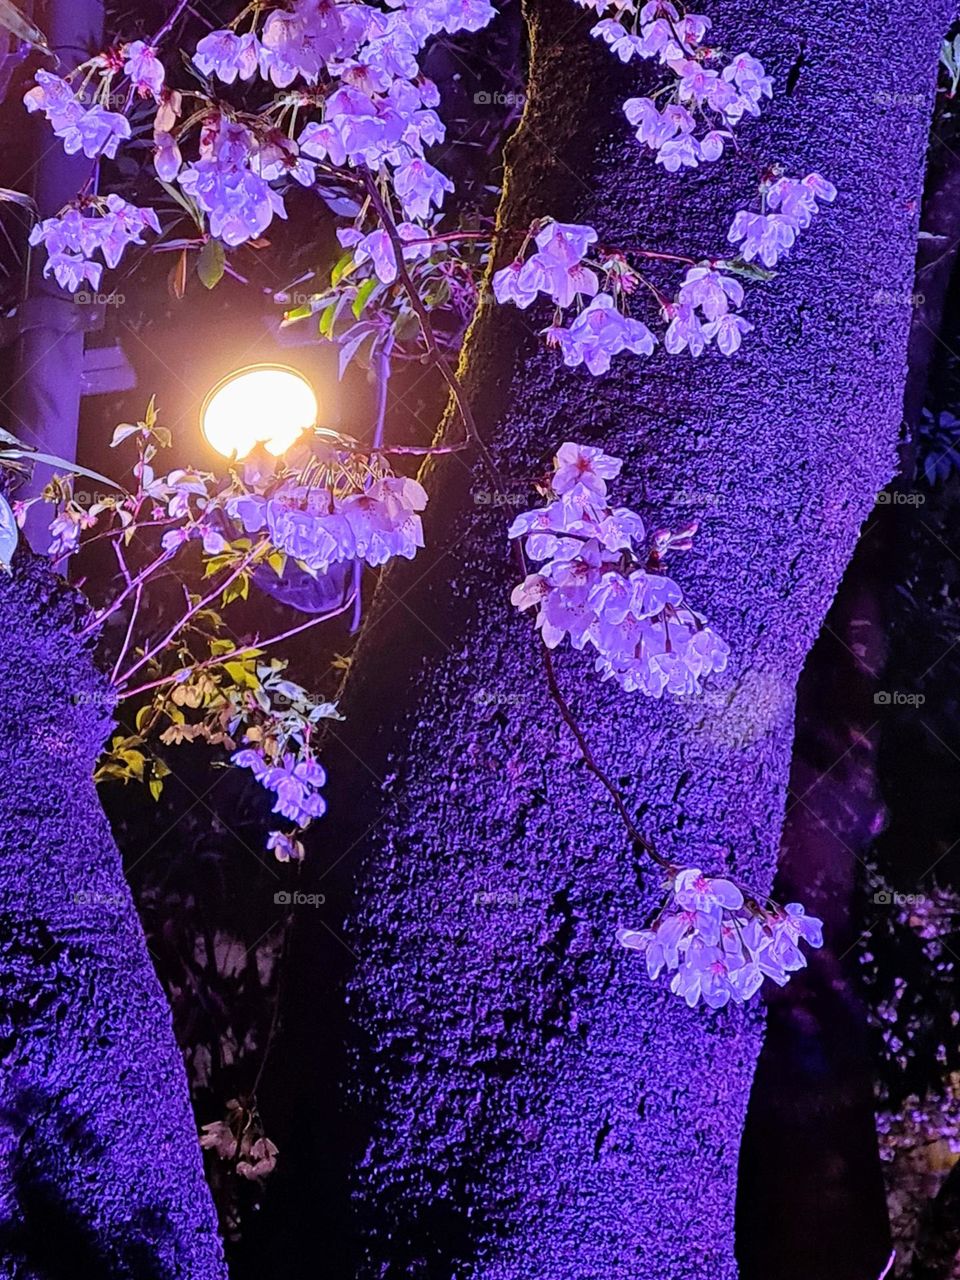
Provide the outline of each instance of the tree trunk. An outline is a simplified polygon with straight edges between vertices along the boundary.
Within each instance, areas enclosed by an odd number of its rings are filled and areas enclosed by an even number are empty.
[[[877,1275],[889,1254],[885,1189],[878,1147],[874,1098],[875,1066],[861,993],[859,931],[879,914],[859,900],[870,891],[861,865],[887,818],[878,771],[887,708],[875,701],[877,691],[899,686],[896,674],[885,670],[892,584],[903,578],[894,569],[911,544],[907,526],[918,519],[917,508],[880,501],[868,522],[798,686],[797,727],[777,891],[779,896],[803,894],[808,909],[826,921],[826,944],[809,969],[769,995],[766,1037],[751,1096],[740,1166],[737,1229],[742,1280],[856,1280]],[[940,342],[947,293],[960,242],[960,158],[955,150],[960,132],[951,112],[938,113],[929,146],[921,224],[928,237],[919,241],[913,294],[884,297],[885,304],[911,313],[899,484],[911,488],[915,467],[915,438]]]
[[[0,976],[0,1275],[21,1280],[54,1280],[94,1276],[101,1280],[210,1280],[225,1276],[214,1208],[205,1183],[183,1065],[172,1033],[170,1013],[152,967],[119,856],[90,779],[110,723],[111,698],[88,653],[73,637],[79,602],[40,561],[21,551],[12,577],[0,577]]]
[[[642,961],[618,947],[615,927],[640,924],[661,895],[659,877],[634,858],[622,827],[547,698],[530,619],[509,609],[515,573],[504,535],[512,510],[491,507],[483,469],[454,455],[429,469],[428,550],[388,574],[365,630],[346,693],[348,751],[328,753],[333,780],[327,869],[312,875],[327,890],[347,867],[360,866],[359,898],[347,941],[357,958],[349,996],[354,1028],[362,1255],[351,1275],[488,1280],[733,1277],[737,1152],[763,1025],[759,1009],[695,1012],[646,978]],[[745,313],[756,326],[737,358],[618,357],[609,377],[566,369],[535,335],[547,317],[486,305],[465,343],[462,371],[486,441],[518,495],[564,439],[599,445],[626,461],[614,497],[662,524],[704,517],[696,551],[671,567],[732,649],[731,668],[698,700],[652,702],[598,682],[587,654],[562,653],[559,677],[598,755],[661,850],[682,864],[731,869],[763,890],[772,884],[783,819],[797,680],[877,492],[893,475],[904,380],[908,315],[872,305],[877,289],[910,290],[937,52],[950,7],[718,2],[709,8],[718,45],[752,50],[775,72],[779,96],[739,132],[745,150],[696,175],[666,176],[633,140],[620,106],[640,85],[587,32],[594,19],[563,0],[530,0],[531,91],[520,130],[511,144],[500,226],[511,231],[504,261],[533,216],[593,223],[605,245],[720,254],[735,210],[753,202],[758,169],[780,161],[793,176],[817,170],[838,184],[840,197],[801,238],[775,280],[749,288]],[[287,1042],[309,1108],[315,1108],[327,1065],[316,1052],[316,1004],[304,979]],[[317,973],[326,924],[303,920],[299,974]],[[308,1175],[290,1201],[291,1222],[318,1186]]]
[[[806,969],[781,990],[768,983],[766,1036],[751,1095],[740,1163],[737,1230],[741,1280],[875,1280],[890,1254],[887,1204],[878,1147],[874,1097],[875,1063],[860,990],[858,942],[864,910],[859,900],[868,890],[862,870],[863,857],[882,826],[885,811],[876,770],[882,709],[873,701],[884,656],[883,597],[890,550],[875,512],[869,522],[799,683],[794,750],[776,893],[780,901],[802,898],[808,910],[825,921],[825,943]]]

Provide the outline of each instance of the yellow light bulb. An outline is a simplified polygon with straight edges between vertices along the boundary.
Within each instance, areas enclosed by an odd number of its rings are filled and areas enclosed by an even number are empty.
[[[259,442],[274,456],[279,456],[292,446],[304,430],[317,425],[318,407],[315,393],[305,378],[293,369],[277,365],[260,365],[242,369],[221,380],[207,397],[201,411],[201,424],[204,435],[213,448],[226,457],[244,458]]]

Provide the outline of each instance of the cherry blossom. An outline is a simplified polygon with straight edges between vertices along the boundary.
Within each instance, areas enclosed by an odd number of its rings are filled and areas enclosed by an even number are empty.
[[[286,211],[281,197],[255,168],[260,148],[254,134],[243,125],[220,118],[204,131],[197,162],[182,169],[177,179],[184,192],[195,199],[200,208],[210,216],[210,232],[228,245],[235,246],[260,236],[266,231],[275,216],[286,219]]]
[[[394,188],[409,218],[426,218],[430,216],[432,206],[441,207],[445,194],[453,191],[453,184],[448,178],[424,159],[418,157],[411,160],[397,171],[394,178]]]
[[[547,221],[534,224],[524,244],[535,244],[535,252],[525,261],[522,255],[493,274],[492,285],[496,300],[526,309],[544,294],[558,307],[553,323],[545,332],[548,343],[559,348],[567,365],[574,367],[583,364],[595,376],[607,372],[613,356],[624,351],[650,356],[658,340],[646,325],[627,314],[628,300],[639,277],[622,253],[600,250],[595,270],[586,256],[597,242],[597,232],[588,226]],[[737,267],[715,259],[688,266],[674,301],[661,302],[661,317],[667,324],[663,346],[669,355],[687,352],[699,357],[713,341],[724,356],[731,356],[739,349],[744,335],[752,331],[752,323],[731,312],[743,302],[744,290],[738,279],[720,269]],[[581,308],[568,324],[563,324],[563,312],[577,307]],[[604,273],[604,288],[600,289],[598,269]]]
[[[160,223],[153,209],[136,207],[114,193],[104,199],[90,201],[83,212],[75,207],[58,217],[43,220],[34,227],[29,237],[30,245],[44,244],[48,254],[44,275],[54,274],[60,286],[75,292],[84,280],[98,288],[103,267],[92,261],[93,253],[100,251],[108,267],[115,268],[129,244],[144,245],[143,235],[147,229],[159,233]]]
[[[134,41],[123,48],[123,67],[124,73],[131,79],[141,96],[151,96],[155,99],[159,99],[164,85],[165,75],[164,67],[158,58],[156,50],[141,41]]]
[[[567,638],[575,649],[593,648],[596,652],[595,667],[604,679],[615,679],[624,689],[659,698],[665,693],[687,695],[700,693],[703,678],[725,669],[729,648],[686,603],[680,585],[661,572],[665,549],[680,550],[692,545],[693,525],[674,538],[670,531],[657,530],[644,557],[641,551],[646,534],[641,516],[627,509],[607,506],[606,482],[620,473],[620,461],[595,448],[566,442],[557,453],[546,506],[517,515],[508,532],[509,538],[523,538],[526,557],[542,564],[514,589],[510,601],[522,611],[534,608],[542,642],[551,650]]]
[[[622,945],[645,954],[648,974],[655,981],[665,970],[670,976],[670,990],[693,1008],[701,1001],[712,1009],[749,1000],[759,989],[765,976],[783,986],[791,974],[808,963],[799,946],[801,940],[814,949],[823,944],[822,921],[808,915],[799,903],[790,903],[783,909],[769,902],[765,905],[727,878],[707,876],[697,867],[673,871],[667,898],[648,929],[620,929],[617,936]]]
[[[746,319],[733,313],[731,308],[741,304],[744,294],[742,286],[734,277],[721,274],[715,264],[707,263],[692,267],[686,273],[675,302],[664,307],[664,316],[669,321],[664,340],[665,349],[673,355],[687,349],[692,356],[699,356],[715,338],[719,350],[726,356],[733,355],[739,348],[744,334],[752,331],[753,327]]]
[[[600,292],[568,327],[553,326],[547,332],[548,342],[560,347],[566,365],[574,367],[582,363],[595,375],[608,372],[612,356],[627,350],[635,354],[651,355],[657,340],[642,322],[622,314],[610,294]]]
[[[613,17],[601,17],[590,33],[605,42],[620,60],[655,59],[673,78],[651,97],[629,98],[623,106],[628,120],[636,129],[637,140],[656,153],[656,160],[670,173],[702,164],[718,160],[735,127],[745,115],[759,116],[761,99],[772,97],[772,81],[758,61],[747,53],[740,53],[723,65],[720,49],[703,44],[711,24],[705,16],[682,12],[668,0],[651,0],[636,13],[634,5],[577,0],[600,14],[613,10]]]
[[[324,573],[332,564],[348,560],[361,560],[372,566],[382,565],[393,557],[412,559],[424,544],[420,513],[426,505],[427,495],[419,483],[409,478],[385,475],[368,483],[363,490],[340,497],[322,489],[304,486],[285,487],[264,503],[262,517],[274,545],[294,558],[312,573]],[[247,511],[247,525],[249,529],[252,512]]]
[[[760,187],[764,203],[779,212],[770,213],[741,210],[736,213],[727,236],[729,243],[741,244],[740,253],[747,263],[758,257],[765,267],[773,267],[794,242],[799,231],[806,229],[819,211],[817,199],[832,203],[838,193],[836,187],[818,174],[812,173],[800,180],[780,177]]]
[[[354,247],[354,261],[360,267],[369,260],[378,279],[385,284],[392,284],[398,276],[396,253],[389,233],[381,228],[364,235],[356,228],[345,228],[337,232],[341,244]],[[402,255],[405,261],[431,257],[431,246],[426,242],[423,228],[414,223],[402,222],[395,228],[403,241],[420,241],[406,246]]]
[[[258,782],[277,796],[273,811],[303,826],[326,813],[326,803],[318,790],[326,783],[326,774],[319,762],[311,758],[297,760],[293,753],[286,753],[276,762],[269,761],[259,750],[248,747],[235,752],[232,758],[234,764],[251,770]]]
[[[157,174],[161,181],[169,183],[174,181],[182,166],[183,160],[179,146],[174,136],[168,132],[159,131],[154,134],[155,149],[154,154],[154,163]]]
[[[271,831],[267,839],[267,849],[273,852],[278,862],[303,862],[305,855],[303,843],[293,835],[279,831]]]
[[[128,139],[131,134],[130,124],[124,115],[109,111],[97,104],[85,106],[65,80],[42,70],[36,73],[36,85],[24,95],[24,104],[29,112],[42,111],[63,143],[65,152],[71,156],[81,151],[90,158],[114,158],[121,141]]]
[[[232,84],[238,79],[248,81],[258,73],[260,46],[256,36],[249,32],[240,37],[230,30],[217,30],[202,38],[198,43],[193,58],[194,65],[205,76],[215,76],[225,84]]]
[[[567,441],[557,452],[554,463],[555,469],[551,488],[556,495],[602,499],[606,497],[606,480],[616,478],[621,471],[622,461],[604,453],[601,449],[588,446],[580,446]]]

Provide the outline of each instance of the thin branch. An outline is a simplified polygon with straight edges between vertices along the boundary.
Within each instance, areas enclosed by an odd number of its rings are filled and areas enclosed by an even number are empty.
[[[454,399],[468,439],[476,446],[493,479],[499,484],[497,469],[480,435],[475,418],[464,389],[439,346],[428,311],[408,271],[404,256],[405,245],[370,170],[364,170],[364,181],[372,205],[390,240],[396,260],[398,277],[416,314],[427,349],[441,373]]]
[[[190,0],[179,0],[175,10],[160,29],[155,35],[150,43],[152,47],[156,48],[177,23],[188,7]]]
[[[106,619],[114,613],[135,590],[137,586],[145,582],[148,577],[175,554],[171,551],[163,551],[160,555],[142,570],[136,577],[132,579],[121,593],[110,605],[95,613],[91,620],[78,632],[81,638],[98,629]]]
[[[137,586],[133,605],[123,644],[115,664],[111,677],[111,684],[115,685],[122,665],[130,646],[139,611],[143,588],[142,583]]]
[[[145,665],[170,644],[177,635],[198,612],[207,607],[248,568],[263,544],[259,543],[253,549],[215,589],[195,602],[167,633],[164,637],[153,646],[145,651],[142,656],[117,682],[121,685],[131,678],[134,673]]]
[[[378,380],[378,394],[377,411],[372,444],[373,450],[381,450],[385,433],[389,386],[391,375],[391,355],[395,340],[392,334],[388,333],[379,349],[377,376]],[[362,560],[357,560],[354,569],[353,583],[355,598],[355,607],[350,629],[355,634],[361,626],[363,605],[362,590],[362,581],[364,565]]]
[[[468,440],[453,445],[441,446],[389,446],[378,448],[377,453],[389,456],[435,456],[455,454],[464,451],[472,446],[472,442]]]
[[[352,594],[344,604],[329,612],[312,618],[282,633],[264,640],[256,638],[249,643],[238,647],[230,652],[205,661],[191,668],[195,672],[204,670],[247,655],[254,649],[263,649],[280,643],[319,624],[332,619],[350,610],[354,604],[354,597]],[[181,677],[179,672],[131,689],[120,690],[120,696],[125,699],[131,698],[176,682]]]
[[[551,652],[544,643],[538,641],[550,693],[568,727],[575,738],[583,759],[587,767],[607,790],[632,840],[659,865],[666,869],[673,869],[670,861],[658,853],[653,846],[641,833],[631,817],[621,792],[597,762],[582,730],[559,687]]]
[[[894,1249],[891,1253],[889,1258],[883,1270],[877,1280],[886,1280],[896,1262],[896,1250]]]

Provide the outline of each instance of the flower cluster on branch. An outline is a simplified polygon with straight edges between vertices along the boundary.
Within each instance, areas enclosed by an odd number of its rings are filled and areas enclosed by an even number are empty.
[[[730,648],[685,601],[681,587],[663,572],[665,555],[691,549],[696,524],[677,531],[659,529],[647,540],[644,522],[636,512],[608,504],[606,482],[619,474],[622,463],[599,449],[567,442],[558,451],[546,493],[547,505],[518,515],[509,528],[509,537],[522,540],[526,556],[541,566],[514,589],[510,600],[519,610],[536,609],[536,624],[544,644],[552,650],[567,636],[575,649],[593,648],[596,652],[595,667],[604,679],[615,679],[624,689],[659,698],[666,692],[679,695],[699,693],[706,676],[725,669]]]
[[[766,977],[783,987],[792,973],[806,966],[806,958],[800,947],[801,941],[814,949],[823,946],[822,921],[807,914],[799,903],[788,903],[784,909],[770,902],[762,904],[729,879],[708,877],[698,868],[684,868],[674,873],[668,897],[649,926],[641,930],[621,929],[617,935],[623,946],[645,953],[648,975],[655,980],[664,972],[670,975],[670,990],[693,1008],[701,1001],[715,1010],[732,1002],[743,1003],[756,994]]]

